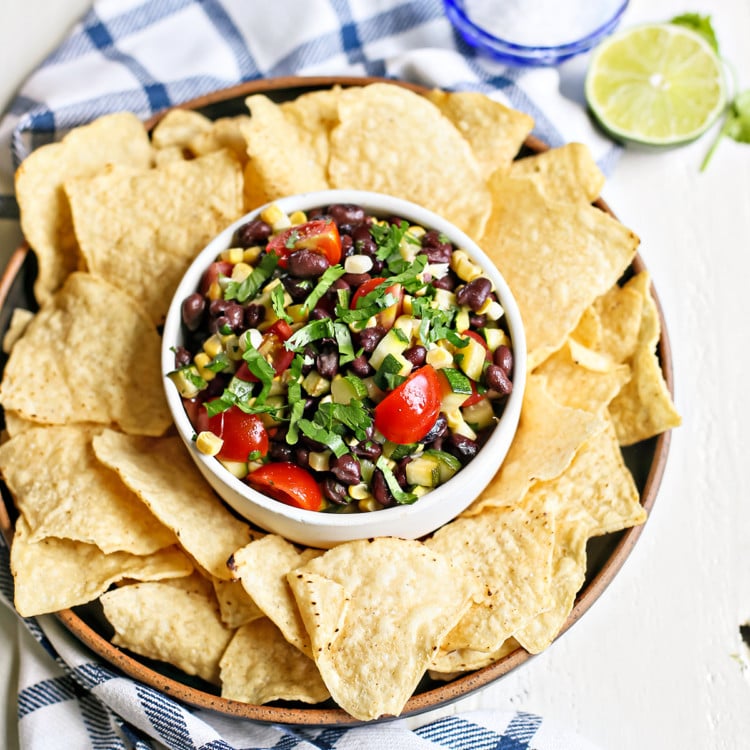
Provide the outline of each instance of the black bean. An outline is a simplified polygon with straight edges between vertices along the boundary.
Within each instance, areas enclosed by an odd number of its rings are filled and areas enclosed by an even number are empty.
[[[420,345],[416,345],[407,349],[403,353],[404,358],[408,360],[415,368],[425,364],[427,351],[425,347]]]
[[[346,505],[349,501],[349,497],[345,486],[328,475],[322,482],[322,489],[323,493],[328,500],[339,505]]]
[[[492,285],[490,280],[485,277],[478,277],[459,289],[456,295],[456,301],[461,305],[466,305],[474,312],[478,312],[484,304],[492,291]]]
[[[453,250],[453,246],[450,242],[444,241],[441,237],[440,233],[435,230],[430,230],[422,236],[422,244],[423,252],[427,255],[428,259],[431,263],[449,263]]]
[[[265,306],[252,303],[245,307],[244,316],[244,324],[245,328],[255,328],[264,320],[266,311]]]
[[[362,223],[352,228],[351,236],[355,244],[360,242],[373,241],[369,226],[365,223]]]
[[[293,460],[293,449],[289,446],[279,442],[271,442],[269,445],[268,454],[269,458],[278,462],[289,462]]]
[[[500,367],[506,374],[510,374],[513,366],[513,355],[511,349],[507,346],[505,344],[498,346],[493,355],[494,364]]]
[[[477,453],[479,449],[478,443],[465,436],[453,432],[447,439],[444,444],[444,449],[448,452],[455,456],[464,464],[469,462]]]
[[[412,460],[412,456],[406,456],[398,462],[396,467],[393,473],[398,483],[401,488],[406,488],[407,484],[406,471],[406,467]]]
[[[175,367],[178,368],[184,367],[191,364],[192,360],[192,355],[186,348],[182,346],[177,346],[174,353],[175,357]]]
[[[438,279],[433,279],[431,282],[432,286],[438,289],[442,289],[448,291],[453,291],[457,285],[457,278],[451,271]]]
[[[307,448],[299,447],[295,449],[294,455],[295,459],[294,462],[301,467],[306,468],[309,466],[309,454],[310,452]]]
[[[337,225],[346,224],[354,225],[362,223],[365,219],[365,210],[361,206],[354,204],[333,204],[328,207],[328,213]]]
[[[505,371],[499,366],[495,364],[490,364],[485,370],[483,374],[484,382],[488,388],[501,394],[506,395],[511,393],[513,386]]]
[[[282,282],[286,290],[295,302],[299,302],[305,300],[309,294],[312,288],[312,283],[308,280],[299,279],[285,274],[282,278]]]
[[[227,376],[223,374],[217,374],[213,379],[209,381],[207,386],[203,393],[207,398],[211,398],[219,396],[222,394],[227,384],[228,380]]]
[[[348,485],[353,485],[361,482],[361,469],[359,461],[353,456],[348,453],[336,458],[332,461],[330,470],[338,479],[342,483]]]
[[[323,274],[330,264],[325,255],[306,249],[302,249],[290,254],[287,260],[287,269],[290,275],[298,278],[309,279],[317,278]]]
[[[314,367],[315,358],[317,353],[316,349],[312,345],[307,345],[303,352],[303,356],[302,375],[307,375]]]
[[[471,327],[477,329],[481,328],[485,326],[487,322],[487,316],[484,314],[475,314],[470,315],[469,321]]]
[[[238,246],[245,248],[260,244],[269,238],[272,232],[272,227],[266,222],[260,219],[256,219],[248,222],[240,227],[236,233],[235,241]]]
[[[349,366],[353,373],[362,378],[367,377],[372,374],[373,370],[364,354],[360,355],[350,362]]]
[[[343,256],[347,257],[353,254],[355,250],[353,241],[351,236],[347,234],[342,234],[340,237],[341,241],[342,251]]]
[[[318,304],[309,314],[310,319],[317,320],[333,317],[331,313],[324,305]]]
[[[395,501],[388,487],[383,473],[377,468],[373,473],[371,485],[371,489],[373,496],[377,502],[384,506],[391,506]]]
[[[235,302],[220,300],[213,300],[209,307],[209,314],[213,317],[209,324],[209,329],[211,333],[221,332],[225,327],[229,327],[233,332],[238,333],[243,330],[244,316],[244,308],[239,304]],[[221,306],[214,303],[222,303]]]
[[[368,273],[354,274],[352,273],[346,273],[341,277],[351,288],[356,288],[360,286],[371,279],[371,275]]]
[[[386,329],[381,326],[378,325],[366,328],[361,331],[358,336],[360,348],[369,353],[372,352],[380,341],[386,334]]]
[[[446,417],[441,412],[438,416],[435,422],[427,434],[422,439],[420,442],[426,443],[430,443],[442,437],[446,434],[448,426]]]
[[[183,300],[181,311],[182,315],[182,321],[189,331],[195,331],[201,326],[206,308],[206,298],[201,294],[197,292],[190,295]]]
[[[315,452],[322,452],[326,450],[328,446],[324,443],[315,440],[306,435],[301,435],[300,440],[303,446],[308,449]]]
[[[338,352],[334,349],[326,348],[319,352],[316,358],[316,369],[321,376],[330,380],[337,374],[339,362]]]
[[[351,448],[352,452],[359,457],[368,459],[375,462],[382,452],[382,446],[377,442],[370,440],[364,440],[359,442]]]

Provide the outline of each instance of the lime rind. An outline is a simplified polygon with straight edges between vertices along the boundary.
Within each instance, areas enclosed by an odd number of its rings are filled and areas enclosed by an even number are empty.
[[[621,31],[600,45],[592,55],[585,83],[586,100],[593,115],[604,130],[615,139],[650,146],[670,146],[684,144],[696,139],[712,126],[726,107],[726,84],[723,64],[706,40],[690,29],[672,24],[650,24]]]

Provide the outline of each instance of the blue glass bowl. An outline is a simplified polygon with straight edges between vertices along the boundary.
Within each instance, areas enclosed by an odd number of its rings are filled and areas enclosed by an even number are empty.
[[[518,65],[541,66],[555,65],[591,49],[615,29],[628,5],[628,0],[613,4],[608,13],[603,13],[597,18],[584,18],[577,14],[577,27],[563,43],[551,44],[540,34],[537,43],[531,44],[526,41],[534,35],[524,34],[523,43],[502,38],[496,34],[503,23],[499,18],[491,30],[487,24],[481,25],[481,17],[476,10],[478,3],[474,0],[444,0],[447,17],[468,44],[502,62]],[[560,0],[554,4],[561,28],[569,23],[573,15],[569,7],[565,12],[565,3]],[[512,11],[517,7],[517,14],[529,10],[529,4],[509,1],[505,10]],[[595,2],[585,4],[588,10],[600,6]],[[527,25],[538,28],[538,22],[530,18]],[[554,22],[547,13],[546,23]],[[496,4],[499,8],[504,4],[497,0]],[[515,23],[517,19],[508,17]]]

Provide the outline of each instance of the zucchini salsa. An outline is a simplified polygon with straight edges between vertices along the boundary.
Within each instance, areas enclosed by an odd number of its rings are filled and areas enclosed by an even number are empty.
[[[513,353],[502,307],[489,279],[467,253],[433,228],[412,225],[396,216],[373,216],[356,204],[336,204],[287,215],[275,203],[237,229],[230,244],[204,272],[198,289],[181,302],[184,343],[174,349],[175,368],[170,374],[194,428],[197,450],[218,459],[229,471],[259,491],[282,502],[313,511],[359,512],[412,503],[451,477],[473,459],[497,423],[513,386]]]

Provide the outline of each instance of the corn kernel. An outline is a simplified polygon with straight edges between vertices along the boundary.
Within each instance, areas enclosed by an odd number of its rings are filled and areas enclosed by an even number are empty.
[[[223,298],[223,293],[218,281],[211,282],[211,284],[207,292],[207,297],[211,300],[217,300]]]
[[[347,492],[351,498],[358,500],[364,500],[372,497],[367,484],[362,482],[348,486]]]
[[[490,320],[498,320],[504,316],[504,310],[500,304],[495,300],[491,300],[491,301],[487,308],[484,312]]]
[[[221,260],[234,264],[241,262],[243,259],[244,253],[244,249],[239,247],[232,247],[226,249],[220,253]]]
[[[236,262],[232,270],[231,277],[233,281],[242,282],[251,274],[253,270],[252,266],[242,261]]]
[[[476,264],[472,260],[464,250],[456,250],[451,257],[450,265],[453,271],[464,281],[468,282],[482,275],[482,269]]]
[[[253,247],[245,248],[242,261],[250,265],[254,265],[257,261],[263,249],[259,246],[251,246]]]
[[[281,208],[275,203],[266,207],[260,214],[260,218],[267,223],[272,225],[279,220],[285,215]]]
[[[379,503],[372,497],[358,501],[358,509],[362,512],[368,512],[380,510],[383,506]]]
[[[222,337],[222,342],[225,350],[230,360],[237,361],[241,360],[243,351],[240,346],[239,337],[233,333]]]
[[[204,455],[211,456],[216,456],[220,451],[223,446],[223,439],[209,431],[202,431],[197,435],[196,442],[196,447],[198,451]]]
[[[297,225],[302,224],[307,222],[307,215],[302,211],[294,211],[289,217],[290,223],[293,225]]]
[[[209,381],[215,377],[216,373],[206,368],[206,367],[213,359],[204,351],[195,355],[194,362],[199,374],[204,380]]]
[[[222,339],[218,334],[214,334],[206,340],[203,345],[204,352],[211,358],[213,358],[223,351]]]
[[[407,230],[409,234],[416,238],[420,238],[426,233],[426,229],[419,225],[411,225]]]

